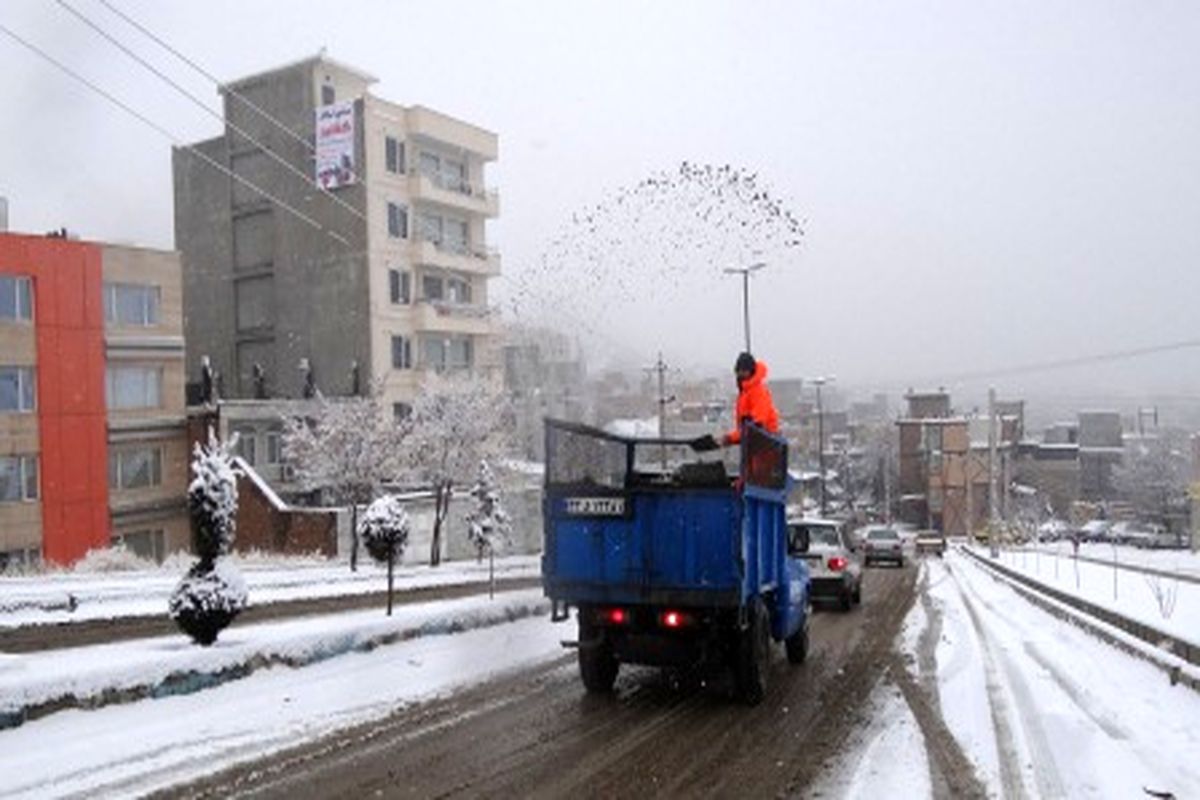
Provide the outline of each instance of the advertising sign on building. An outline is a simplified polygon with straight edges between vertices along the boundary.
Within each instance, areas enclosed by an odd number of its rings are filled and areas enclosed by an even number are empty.
[[[315,144],[315,176],[317,184],[324,189],[335,189],[355,182],[355,160],[354,107],[353,102],[343,102],[320,107],[315,110],[316,139]]]

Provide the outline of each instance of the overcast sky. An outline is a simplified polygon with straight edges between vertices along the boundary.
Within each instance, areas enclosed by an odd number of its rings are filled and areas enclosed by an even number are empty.
[[[176,2],[111,0],[225,80],[327,50],[330,55],[379,76],[373,92],[396,102],[428,105],[498,132],[501,157],[488,177],[502,192],[502,215],[489,234],[502,251],[508,291],[578,210],[681,160],[736,165],[753,171],[807,223],[804,245],[771,262],[752,287],[755,350],[781,375],[837,374],[841,382],[904,385],[960,373],[1200,338],[1200,4],[1193,2],[1055,0],[735,3],[433,2]],[[39,232],[63,225],[87,237],[172,246],[171,144],[0,36],[0,194],[9,197],[11,229]],[[640,301],[596,310],[591,337],[636,362],[661,349],[672,363],[728,369],[741,344],[740,285],[715,263],[698,263],[686,288],[669,287],[635,264],[612,265],[611,280],[633,288]],[[189,141],[216,135],[221,127],[48,0],[4,0],[0,22],[38,43]],[[1200,393],[1200,349],[1107,366],[996,381],[1003,390],[1137,388],[1179,394]],[[148,44],[93,0],[69,0],[215,104],[215,89]],[[569,286],[575,265],[563,264],[558,280]]]

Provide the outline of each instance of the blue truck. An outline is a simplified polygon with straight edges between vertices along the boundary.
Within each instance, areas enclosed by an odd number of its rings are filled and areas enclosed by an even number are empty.
[[[771,642],[784,642],[789,662],[801,664],[807,656],[810,586],[804,529],[787,527],[785,508],[789,485],[786,441],[751,424],[743,426],[739,469],[733,475],[723,462],[698,453],[703,440],[624,437],[578,423],[545,420],[546,466],[543,506],[545,542],[542,564],[544,591],[551,600],[554,621],[568,621],[571,609],[577,611],[578,640],[563,643],[577,648],[581,678],[587,692],[611,692],[621,663],[657,665],[685,670],[732,669],[737,695],[753,706],[766,692]]]

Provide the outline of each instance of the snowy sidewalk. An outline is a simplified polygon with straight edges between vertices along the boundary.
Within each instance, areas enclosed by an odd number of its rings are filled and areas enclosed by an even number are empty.
[[[475,629],[546,613],[549,606],[539,589],[498,594],[495,599],[480,596],[399,607],[391,618],[382,609],[306,618],[238,627],[236,623],[223,633],[216,644],[206,649],[193,644],[182,634],[110,644],[17,655],[0,655],[0,726],[9,727],[69,707],[95,707],[113,703],[199,691],[273,665],[302,666],[354,651],[366,651],[391,642]]]
[[[58,573],[24,577],[0,577],[0,627],[58,624],[129,617],[148,617],[165,615],[169,596],[186,569],[166,569],[96,574]],[[386,591],[386,569],[365,560],[354,573],[345,563],[315,560],[257,563],[234,558],[247,583],[252,606],[296,600],[317,599]],[[396,591],[462,584],[485,584],[488,580],[488,564],[471,561],[446,562],[435,568],[422,565],[403,566],[396,570]],[[497,579],[535,577],[540,574],[540,555],[496,558],[495,569]]]

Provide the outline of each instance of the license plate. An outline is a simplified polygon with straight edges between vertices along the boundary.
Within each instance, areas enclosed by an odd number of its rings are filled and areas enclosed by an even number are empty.
[[[576,497],[565,499],[565,513],[572,516],[606,516],[617,517],[624,516],[626,512],[626,500],[622,497]]]

